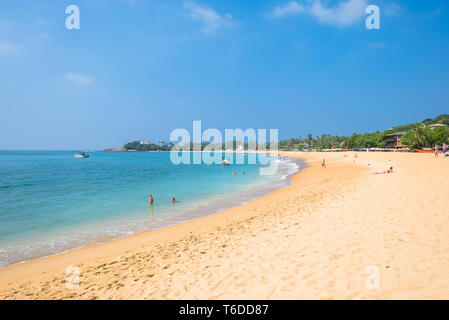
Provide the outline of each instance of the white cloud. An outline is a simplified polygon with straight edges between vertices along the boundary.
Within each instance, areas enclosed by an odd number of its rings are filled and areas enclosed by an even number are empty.
[[[291,1],[282,6],[276,6],[273,10],[273,11],[267,14],[270,17],[275,18],[279,18],[288,15],[292,15],[300,13],[305,11],[305,6],[294,1]]]
[[[277,7],[268,15],[274,17],[282,17],[288,14],[294,14],[305,13],[314,16],[320,23],[336,25],[348,25],[360,20],[365,13],[365,9],[367,5],[367,0],[341,0],[336,6],[330,7],[332,6],[323,5],[322,1],[327,3],[327,1],[317,0],[309,0],[306,6],[295,1],[290,1],[285,6]]]
[[[367,6],[366,0],[351,0],[340,2],[337,7],[327,8],[322,5],[320,0],[315,0],[311,8],[311,14],[315,16],[320,22],[324,23],[340,25],[346,25],[351,24],[357,21],[364,15],[366,6]]]
[[[190,16],[194,19],[201,21],[204,25],[203,30],[206,33],[211,33],[215,32],[219,28],[225,26],[231,26],[234,24],[232,16],[228,14],[221,15],[208,6],[198,4],[192,1],[184,1],[183,7],[190,12]]]
[[[65,76],[66,80],[74,82],[81,84],[84,84],[89,85],[93,83],[93,79],[90,76],[77,73],[67,73]]]
[[[23,46],[20,44],[9,42],[0,42],[0,56],[13,56],[21,54],[23,50]]]

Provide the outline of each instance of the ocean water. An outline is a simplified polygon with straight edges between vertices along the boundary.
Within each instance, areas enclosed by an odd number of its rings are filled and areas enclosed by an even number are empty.
[[[121,153],[91,152],[88,159],[74,158],[74,151],[0,151],[0,267],[58,253],[68,250],[186,221],[245,203],[289,183],[288,177],[306,165],[299,160],[287,159],[268,159],[278,163],[278,169],[275,175],[265,176],[259,174],[260,164],[249,164],[245,155],[245,164],[225,166],[219,165],[175,165],[171,162],[169,153]],[[155,198],[154,204],[150,206],[148,200],[149,192]],[[171,198],[176,197],[178,202],[172,205]]]

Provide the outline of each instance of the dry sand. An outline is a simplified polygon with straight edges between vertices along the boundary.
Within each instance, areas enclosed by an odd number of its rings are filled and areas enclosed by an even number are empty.
[[[9,299],[368,299],[449,298],[449,159],[435,159],[432,154],[386,153],[352,153],[334,153],[288,154],[308,159],[309,167],[293,177],[291,186],[280,189],[245,205],[182,224],[133,236],[99,245],[0,269],[0,298]],[[66,288],[66,267],[74,264],[80,269],[79,288]],[[387,170],[392,165],[395,171],[391,174],[372,174]],[[328,169],[321,169],[321,161],[325,157]]]

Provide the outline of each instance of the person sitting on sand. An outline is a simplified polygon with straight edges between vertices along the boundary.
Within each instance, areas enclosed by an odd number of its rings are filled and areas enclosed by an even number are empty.
[[[153,204],[154,200],[154,199],[151,193],[149,195],[149,203],[152,204]]]

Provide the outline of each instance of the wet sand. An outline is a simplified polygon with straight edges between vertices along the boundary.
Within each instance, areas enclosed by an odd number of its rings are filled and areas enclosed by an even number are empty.
[[[291,186],[280,189],[244,205],[212,215],[177,225],[46,258],[0,269],[0,298],[5,299],[370,299],[449,299],[449,159],[434,159],[433,154],[389,153],[350,153],[284,153],[288,155],[307,159],[309,167],[293,177]],[[372,174],[386,171],[392,165],[394,170],[393,174]],[[326,158],[326,169],[321,168],[322,158]],[[80,270],[79,282],[73,270]]]

